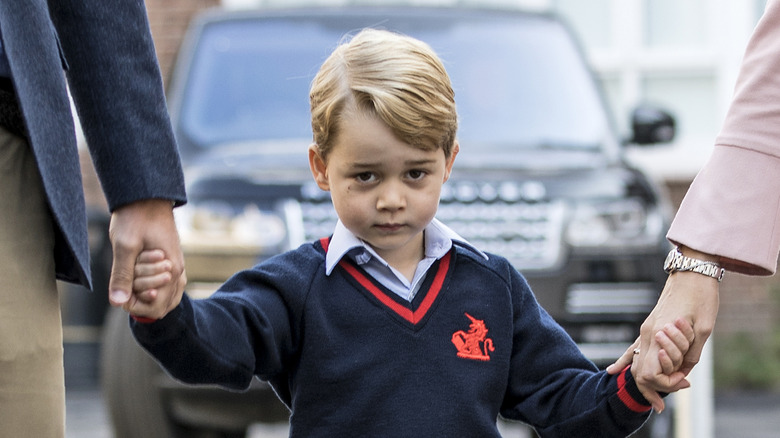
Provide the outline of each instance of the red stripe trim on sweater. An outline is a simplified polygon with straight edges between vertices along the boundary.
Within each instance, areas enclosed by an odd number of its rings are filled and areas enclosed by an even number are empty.
[[[340,261],[339,264],[344,269],[375,297],[382,303],[406,320],[415,325],[423,319],[437,298],[442,288],[450,264],[451,252],[448,252],[441,260],[433,281],[425,297],[417,310],[413,311],[403,305],[398,303],[380,289],[366,277],[354,266],[344,260]]]
[[[625,374],[629,372],[630,366],[627,366],[618,376],[617,380],[618,390],[618,396],[619,398],[627,408],[634,412],[641,413],[646,412],[651,409],[651,406],[646,405],[635,400],[631,395],[626,388],[627,379]]]
[[[153,323],[157,321],[157,319],[156,319],[145,317],[134,315],[130,315],[132,319],[139,323],[146,324]]]
[[[432,306],[441,290],[447,273],[449,269],[451,254],[451,250],[441,259],[440,264],[428,293],[420,305],[420,307],[414,312],[415,318],[414,324],[421,320]]]
[[[359,271],[356,267],[342,259],[338,264],[344,269],[375,297],[383,304],[400,316],[415,325],[422,320],[432,306],[441,290],[449,268],[451,256],[451,252],[448,252],[441,260],[432,284],[426,296],[416,311],[413,311],[403,305],[398,303],[380,289]],[[326,252],[330,242],[329,238],[321,238],[320,242]]]
[[[390,296],[386,295],[352,265],[343,260],[338,263],[344,269],[366,289],[381,302],[403,318],[412,323],[416,323],[414,314],[411,309],[407,308],[393,300]]]

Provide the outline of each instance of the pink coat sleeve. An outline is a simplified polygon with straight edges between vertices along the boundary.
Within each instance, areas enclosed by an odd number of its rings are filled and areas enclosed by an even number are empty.
[[[698,174],[687,193],[667,235],[669,241],[721,257],[721,262],[726,269],[752,275],[769,275],[775,273],[780,246],[780,0],[770,0],[750,40],[743,59],[733,98],[710,159]]]

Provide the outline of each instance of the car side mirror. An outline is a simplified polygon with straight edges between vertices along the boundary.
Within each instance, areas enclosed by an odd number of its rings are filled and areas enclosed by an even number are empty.
[[[632,137],[628,143],[639,145],[647,145],[671,142],[674,138],[676,131],[676,122],[674,117],[667,111],[658,107],[649,105],[641,105],[634,109],[631,116]]]

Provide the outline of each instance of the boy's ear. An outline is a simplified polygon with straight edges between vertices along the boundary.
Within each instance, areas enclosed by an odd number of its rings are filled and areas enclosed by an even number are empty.
[[[449,179],[454,162],[457,155],[459,151],[459,144],[457,140],[456,140],[453,145],[450,157],[447,160],[445,164],[445,169],[444,178],[443,182],[445,182]]]
[[[317,144],[314,143],[309,146],[308,155],[310,167],[313,177],[319,188],[326,191],[329,191],[329,184],[327,174],[327,167],[325,161],[320,154]]]

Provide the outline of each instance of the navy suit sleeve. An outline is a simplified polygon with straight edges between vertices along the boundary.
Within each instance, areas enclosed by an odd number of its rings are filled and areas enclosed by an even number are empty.
[[[534,426],[541,437],[625,437],[641,426],[650,415],[650,407],[639,391],[628,369],[614,377],[598,370],[594,364],[584,357],[577,346],[564,330],[539,306],[528,285],[521,275],[515,271],[510,274],[513,292],[513,306],[515,333],[509,385],[501,413],[504,417],[523,421]]]
[[[174,200],[179,204],[185,202],[185,198],[182,169],[167,110],[161,77],[147,18],[143,0],[103,0],[96,2],[87,2],[80,0],[49,0],[50,14],[55,25],[68,70],[67,75],[70,88],[93,160],[111,210],[134,201],[153,198]]]

